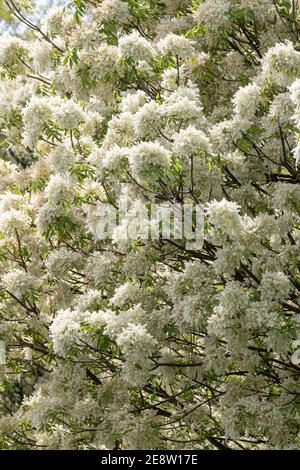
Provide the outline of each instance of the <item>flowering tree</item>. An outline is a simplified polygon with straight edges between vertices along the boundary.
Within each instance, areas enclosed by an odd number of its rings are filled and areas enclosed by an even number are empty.
[[[39,26],[27,20],[28,1],[6,0],[11,13],[28,26],[27,40],[3,34],[0,41],[0,236],[0,335],[6,350],[6,364],[1,365],[0,440],[1,448],[92,449],[292,449],[300,445],[300,236],[299,227],[300,193],[298,164],[300,160],[300,2],[296,0],[74,0],[48,13]],[[134,221],[136,206],[157,203],[200,204],[205,210],[203,247],[188,247],[185,239],[122,237],[123,224],[104,240],[101,236],[101,207],[117,208],[125,197],[130,201],[129,220]]]

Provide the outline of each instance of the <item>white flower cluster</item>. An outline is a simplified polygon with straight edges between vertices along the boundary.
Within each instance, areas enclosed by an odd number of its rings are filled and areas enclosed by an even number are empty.
[[[170,157],[168,151],[162,146],[157,142],[144,142],[132,148],[129,157],[129,161],[132,171],[134,177],[141,181],[151,182],[152,180],[156,178],[155,174],[155,170],[159,170],[161,172],[170,165]]]
[[[288,297],[291,287],[290,282],[287,276],[282,272],[265,272],[262,278],[260,289],[262,300],[270,301],[275,300],[279,300],[279,301]]]
[[[7,235],[11,234],[15,234],[16,231],[21,233],[27,230],[31,222],[30,213],[22,196],[15,194],[11,192],[6,192],[1,195],[0,200],[1,215],[0,222],[0,229],[3,233]]]
[[[94,17],[99,21],[114,21],[120,24],[126,23],[129,18],[129,10],[128,5],[125,1],[121,0],[104,0],[94,13]]]
[[[53,342],[53,347],[55,352],[63,357],[68,355],[72,347],[80,346],[81,326],[82,324],[87,323],[101,325],[105,325],[108,314],[104,312],[98,312],[92,313],[88,312],[84,312],[77,310],[67,309],[65,310],[59,310],[50,327],[50,331]]]
[[[43,31],[51,36],[55,37],[55,36],[64,33],[64,28],[68,19],[69,21],[72,17],[66,14],[65,10],[62,6],[57,8],[54,8],[48,11],[46,16],[42,20],[42,27]]]
[[[207,214],[209,222],[213,224],[216,228],[220,228],[233,237],[238,236],[242,229],[242,223],[241,218],[239,214],[239,206],[234,202],[227,201],[225,198],[221,201],[213,201],[208,204],[207,209]]]
[[[51,56],[50,56],[52,49],[51,44],[46,43],[45,45],[43,41],[39,40],[36,40],[31,51],[31,53],[33,60],[34,65],[36,72],[41,73],[48,71],[51,67],[52,63],[51,62]]]
[[[202,118],[202,107],[199,96],[199,92],[195,88],[185,87],[180,87],[172,93],[166,97],[163,107],[164,114],[167,118],[171,119],[181,120],[185,122],[191,122],[199,120]]]
[[[24,56],[28,50],[27,44],[21,39],[17,37],[13,36],[9,34],[3,34],[0,39],[0,65],[3,66],[9,67],[13,66],[19,62],[20,62],[20,59],[24,59]]]
[[[272,48],[268,50],[263,60],[262,69],[263,76],[267,79],[271,79],[275,84],[284,87],[289,86],[299,74],[300,68],[300,53],[296,50],[290,41],[286,44],[278,43]]]
[[[155,351],[156,345],[156,341],[147,331],[144,325],[130,323],[116,336],[116,342],[123,352],[125,356],[126,360],[124,368],[124,375],[128,381],[134,385],[140,385],[146,381],[149,374],[149,370],[151,367],[151,359],[148,357]]]
[[[233,102],[234,106],[234,110],[237,116],[237,118],[251,120],[253,119],[257,110],[260,100],[261,92],[260,88],[257,84],[253,83],[243,88],[240,88],[234,97]]]
[[[122,307],[125,303],[132,300],[136,300],[136,298],[140,292],[140,288],[136,285],[127,283],[117,288],[113,296],[110,300],[110,302],[114,305],[118,307]]]
[[[51,449],[188,449],[292,449],[299,447],[300,283],[300,197],[299,180],[300,144],[300,101],[299,2],[273,2],[269,0],[169,0],[159,1],[112,0],[68,2],[61,0],[57,9],[48,11],[32,33],[13,24],[16,35],[3,34],[0,40],[0,338],[6,346],[7,363],[0,367],[0,448]],[[13,2],[23,13],[28,0],[17,0]],[[187,232],[192,230],[197,242],[191,244]],[[183,219],[175,217],[182,208]]]
[[[25,130],[24,133],[24,145],[31,147],[33,147],[40,135],[43,131],[44,126],[47,121],[52,119],[53,111],[50,100],[44,97],[43,98],[34,96],[23,110],[23,118]]]
[[[31,291],[38,291],[40,284],[40,280],[31,274],[26,272],[20,269],[14,269],[9,272],[2,277],[2,282],[6,289],[8,290],[18,297],[22,298],[23,296],[27,294]]]
[[[230,24],[229,13],[231,5],[231,1],[217,0],[213,3],[207,1],[201,2],[194,14],[197,21],[206,24],[210,29],[217,30],[219,28],[228,26]]]
[[[66,100],[58,106],[56,110],[55,117],[59,126],[63,129],[70,130],[76,129],[81,122],[84,121],[84,113],[80,105],[71,100]]]
[[[52,252],[47,259],[46,264],[47,269],[50,276],[61,278],[67,275],[68,272],[73,269],[74,270],[78,269],[82,263],[82,256],[78,253],[71,251],[66,248],[61,248]]]
[[[67,173],[70,169],[74,163],[75,159],[74,150],[68,145],[64,143],[59,144],[51,150],[48,157],[50,166],[54,173]]]
[[[151,43],[136,31],[128,35],[121,36],[118,43],[120,51],[125,58],[132,58],[138,61],[143,60],[149,61],[153,57],[154,51]]]
[[[122,99],[121,108],[122,112],[128,112],[132,114],[134,114],[139,111],[140,107],[141,108],[145,103],[146,105],[147,97],[144,91],[140,90],[136,91],[138,92],[130,92],[126,93],[124,97]]]
[[[183,157],[190,156],[199,152],[208,153],[212,151],[211,145],[209,139],[204,133],[204,132],[190,125],[186,129],[182,129],[175,137],[174,142],[174,150],[177,155]]]
[[[25,130],[23,136],[24,144],[32,148],[41,135],[45,132],[45,125],[50,122],[55,122],[62,130],[72,130],[77,128],[83,120],[84,122],[85,114],[81,106],[72,100],[63,100],[57,97],[47,98],[34,96],[23,110],[23,118]]]
[[[162,124],[162,111],[160,106],[155,101],[151,101],[143,105],[135,115],[135,122],[137,135],[142,138],[147,136],[152,137],[156,136],[160,132],[158,132]]]
[[[52,175],[45,189],[45,195],[48,200],[50,206],[54,207],[70,202],[74,196],[75,186],[75,182],[73,178],[67,174],[63,175],[57,174],[56,175]]]

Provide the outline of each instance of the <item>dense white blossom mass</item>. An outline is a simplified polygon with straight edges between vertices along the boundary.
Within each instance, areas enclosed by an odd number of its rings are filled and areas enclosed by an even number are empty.
[[[19,38],[5,33],[0,39],[0,338],[6,348],[6,363],[0,365],[0,449],[300,449],[300,1],[291,0],[83,0],[63,2]],[[133,223],[136,209],[156,203],[192,203],[203,206],[205,214],[203,247],[188,248],[185,238],[125,239],[121,235]],[[125,197],[131,201],[131,212],[110,238],[101,239],[103,206],[118,209]],[[18,17],[27,15],[28,1],[7,2]]]

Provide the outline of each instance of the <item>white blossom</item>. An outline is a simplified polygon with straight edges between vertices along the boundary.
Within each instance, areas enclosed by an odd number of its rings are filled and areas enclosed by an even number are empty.
[[[257,84],[254,83],[242,88],[241,87],[235,95],[233,100],[234,106],[234,110],[238,117],[245,119],[253,119],[254,116],[259,104],[261,91]]]
[[[209,221],[217,227],[222,227],[229,235],[235,236],[239,234],[242,229],[242,225],[241,220],[239,213],[239,206],[234,202],[229,202],[224,199],[221,201],[213,201],[207,205],[207,214]]]
[[[151,43],[142,36],[136,31],[135,31],[130,34],[120,37],[118,44],[121,52],[123,56],[127,58],[131,57],[138,61],[139,60],[151,60],[154,53]]]
[[[292,83],[299,73],[300,67],[300,53],[294,48],[292,42],[285,44],[278,43],[273,48],[269,49],[263,60],[262,72],[264,77],[271,78],[274,82],[280,86],[286,87]]]
[[[168,55],[169,54],[183,59],[191,57],[194,53],[193,42],[183,36],[170,33],[158,42],[157,46],[159,51],[164,55]]]
[[[21,39],[17,37],[13,36],[9,34],[2,34],[0,42],[0,66],[12,66],[18,63],[18,62],[27,51],[27,44]]]
[[[299,399],[300,327],[299,313],[300,205],[299,173],[300,149],[300,101],[299,2],[274,2],[270,0],[161,0],[60,1],[57,9],[46,8],[39,22],[33,18],[29,0],[14,0],[14,4],[34,32],[17,17],[0,39],[0,338],[7,360],[0,367],[0,449],[56,450],[167,449],[289,450],[299,448],[300,417]]]
[[[185,156],[192,155],[198,152],[211,152],[211,146],[208,137],[201,131],[190,125],[186,129],[182,129],[175,137],[174,142],[174,150],[176,154],[183,157]]]
[[[94,17],[98,20],[103,21],[109,21],[113,20],[119,23],[125,23],[129,18],[129,10],[128,5],[125,1],[119,0],[104,0],[99,8],[98,7],[94,13]]]
[[[155,180],[155,171],[164,171],[164,168],[168,168],[170,163],[170,157],[168,151],[162,146],[156,142],[144,142],[132,148],[129,157],[129,162],[132,169],[133,176],[139,180],[144,181],[150,181],[154,178]]]

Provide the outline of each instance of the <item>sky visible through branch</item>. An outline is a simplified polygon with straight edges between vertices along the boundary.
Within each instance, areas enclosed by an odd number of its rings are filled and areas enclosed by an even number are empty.
[[[44,15],[42,14],[50,8],[54,8],[60,4],[62,0],[35,0],[35,10],[33,14],[27,16],[29,19],[37,21]],[[6,33],[23,33],[26,26],[21,23],[14,24],[10,24],[6,21],[1,18],[1,10],[0,13],[0,35]]]

